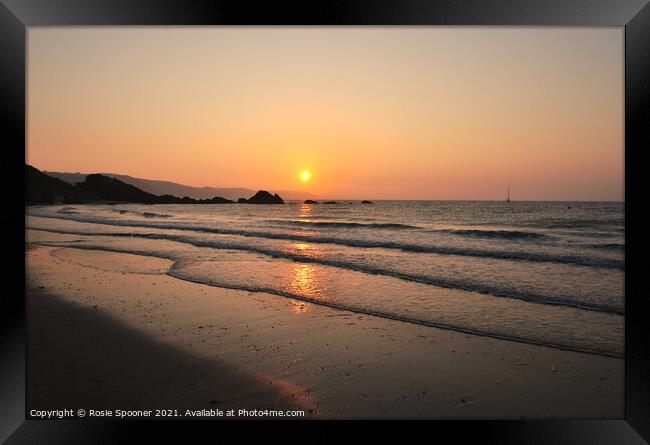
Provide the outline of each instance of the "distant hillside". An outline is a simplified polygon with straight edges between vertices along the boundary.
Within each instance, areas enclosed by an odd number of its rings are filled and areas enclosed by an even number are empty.
[[[30,165],[26,165],[25,205],[40,204],[69,203],[128,203],[151,204],[234,204],[236,201],[217,196],[204,199],[195,199],[185,196],[181,198],[170,194],[156,195],[145,191],[133,185],[123,182],[118,179],[100,174],[87,174],[82,181],[71,184],[42,172]],[[284,204],[283,200],[278,194],[272,195],[262,189],[249,199],[243,198],[238,199],[238,203],[261,204]]]
[[[100,173],[101,175],[113,178],[136,187],[146,192],[156,195],[170,195],[180,197],[189,197],[195,199],[207,199],[218,196],[235,201],[242,197],[246,198],[255,194],[255,190],[241,188],[194,187],[167,181],[137,178],[126,175],[122,175],[110,173]],[[73,173],[55,172],[43,171],[49,176],[57,178],[70,184],[84,181],[88,174],[82,173]],[[282,190],[278,191],[271,190],[270,193],[282,195],[286,200],[302,200],[312,198],[315,196],[303,192]]]
[[[169,195],[155,195],[144,191],[134,186],[113,178],[99,174],[92,174],[86,175],[84,180],[73,185],[48,175],[31,166],[26,165],[25,204],[35,204],[70,203],[93,203],[100,202],[115,203],[119,202],[126,203],[161,204],[223,204],[235,202],[218,196],[208,199],[195,200],[187,197],[181,198]]]

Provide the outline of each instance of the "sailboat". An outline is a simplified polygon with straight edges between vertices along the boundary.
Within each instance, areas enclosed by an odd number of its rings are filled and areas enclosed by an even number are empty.
[[[510,188],[508,184],[507,193],[507,198],[506,202],[511,202],[510,197]]]

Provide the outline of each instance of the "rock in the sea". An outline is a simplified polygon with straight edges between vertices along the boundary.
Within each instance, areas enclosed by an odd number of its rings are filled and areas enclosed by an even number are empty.
[[[237,202],[240,203],[246,203],[249,201],[245,198],[239,198]]]
[[[284,200],[277,194],[271,195],[268,191],[260,190],[253,197],[249,198],[247,202],[253,204],[284,204]]]
[[[317,204],[320,202],[313,200],[308,199],[304,201],[304,204]]]
[[[340,204],[336,201],[324,201],[324,204]]]
[[[374,204],[374,202],[366,200],[361,201],[362,204]]]

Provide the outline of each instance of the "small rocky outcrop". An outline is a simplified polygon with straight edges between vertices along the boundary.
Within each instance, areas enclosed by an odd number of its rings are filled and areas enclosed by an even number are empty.
[[[304,201],[304,204],[319,204],[319,202],[314,200],[312,200],[308,199]]]
[[[251,204],[284,204],[284,200],[277,194],[272,194],[264,190],[259,190],[253,197],[249,198],[247,202]]]
[[[368,200],[364,200],[360,202],[363,204],[374,204],[374,202]]]
[[[324,201],[324,204],[339,204],[339,202],[335,201]]]

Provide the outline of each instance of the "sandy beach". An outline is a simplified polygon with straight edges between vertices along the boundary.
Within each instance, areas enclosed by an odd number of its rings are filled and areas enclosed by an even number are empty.
[[[65,240],[67,235],[28,231],[27,276],[29,367],[28,407],[36,409],[71,408],[100,409],[304,409],[306,418],[612,418],[623,416],[624,360],[466,334],[341,310],[264,293],[224,289],[180,280],[166,274],[173,261],[129,254],[40,246],[38,242]]]

